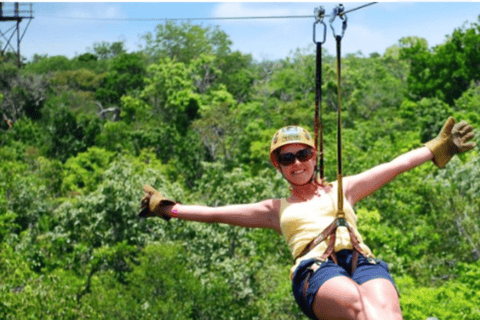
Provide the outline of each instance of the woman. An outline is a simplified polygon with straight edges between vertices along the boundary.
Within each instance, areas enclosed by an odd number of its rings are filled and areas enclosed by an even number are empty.
[[[455,125],[453,118],[449,118],[438,137],[419,148],[406,153],[388,163],[382,164],[359,174],[343,178],[344,207],[345,219],[350,229],[341,224],[333,234],[337,235],[312,244],[313,239],[335,221],[337,213],[337,182],[325,184],[315,178],[316,152],[311,134],[301,127],[291,126],[280,129],[273,137],[270,152],[271,162],[291,185],[291,196],[286,199],[271,199],[253,204],[233,205],[213,208],[201,206],[183,205],[162,197],[160,193],[148,185],[144,187],[146,193],[142,201],[140,216],[159,216],[167,220],[173,217],[192,221],[225,223],[237,226],[271,228],[284,236],[296,261],[291,270],[291,277],[294,294],[298,304],[307,316],[313,319],[402,319],[397,290],[385,262],[373,259],[371,251],[364,243],[356,228],[356,216],[352,208],[357,202],[374,192],[401,173],[416,167],[430,160],[442,169],[454,154],[472,149],[476,144],[466,142],[473,138],[472,127],[463,122]],[[332,254],[323,260],[330,239]],[[362,253],[355,257],[355,251]]]

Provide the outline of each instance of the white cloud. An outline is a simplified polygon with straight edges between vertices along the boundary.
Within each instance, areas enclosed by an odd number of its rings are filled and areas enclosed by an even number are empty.
[[[87,5],[83,5],[75,3],[70,3],[72,4],[67,6],[63,11],[55,13],[56,16],[69,17],[91,19],[93,18],[98,19],[115,19],[126,18],[127,16],[123,14],[120,6],[114,4],[104,3],[92,3]]]

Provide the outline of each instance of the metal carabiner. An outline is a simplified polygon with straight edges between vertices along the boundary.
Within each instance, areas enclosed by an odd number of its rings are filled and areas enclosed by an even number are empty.
[[[313,41],[316,45],[318,43],[322,44],[325,43],[326,39],[326,33],[327,27],[323,20],[325,12],[325,10],[322,5],[319,7],[314,9],[314,13],[316,20],[314,24],[313,25]],[[323,24],[324,28],[323,37],[323,41],[317,42],[316,39],[316,24],[319,24],[317,23]]]
[[[340,19],[343,20],[342,27],[342,34],[339,38],[343,38],[347,25],[347,17],[344,12],[344,8],[342,4],[339,4],[339,6],[335,7],[333,11],[332,15],[329,21],[333,34],[334,38],[337,38],[337,35],[335,34],[335,30],[333,26],[333,23],[337,15]]]

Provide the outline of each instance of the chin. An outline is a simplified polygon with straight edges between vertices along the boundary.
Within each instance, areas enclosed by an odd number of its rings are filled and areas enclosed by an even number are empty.
[[[309,183],[311,175],[309,176],[306,175],[305,177],[300,177],[296,178],[291,176],[290,179],[290,180],[296,184],[300,185],[304,185]]]

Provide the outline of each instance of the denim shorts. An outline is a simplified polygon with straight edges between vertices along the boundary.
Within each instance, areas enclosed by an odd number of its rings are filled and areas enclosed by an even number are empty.
[[[314,263],[315,259],[309,259],[301,262],[294,273],[292,282],[293,292],[298,305],[309,318],[317,320],[312,310],[312,307],[316,293],[321,286],[329,279],[339,276],[347,276],[360,285],[370,280],[382,278],[391,281],[395,288],[397,289],[396,285],[393,279],[390,275],[388,266],[385,262],[376,259],[376,264],[369,263],[367,259],[360,254],[358,258],[358,263],[355,272],[351,275],[352,250],[342,250],[335,253],[338,261],[338,265],[333,262],[331,258],[320,266],[310,277],[309,282],[309,286],[305,298],[303,292],[305,279],[310,272],[306,269]]]

